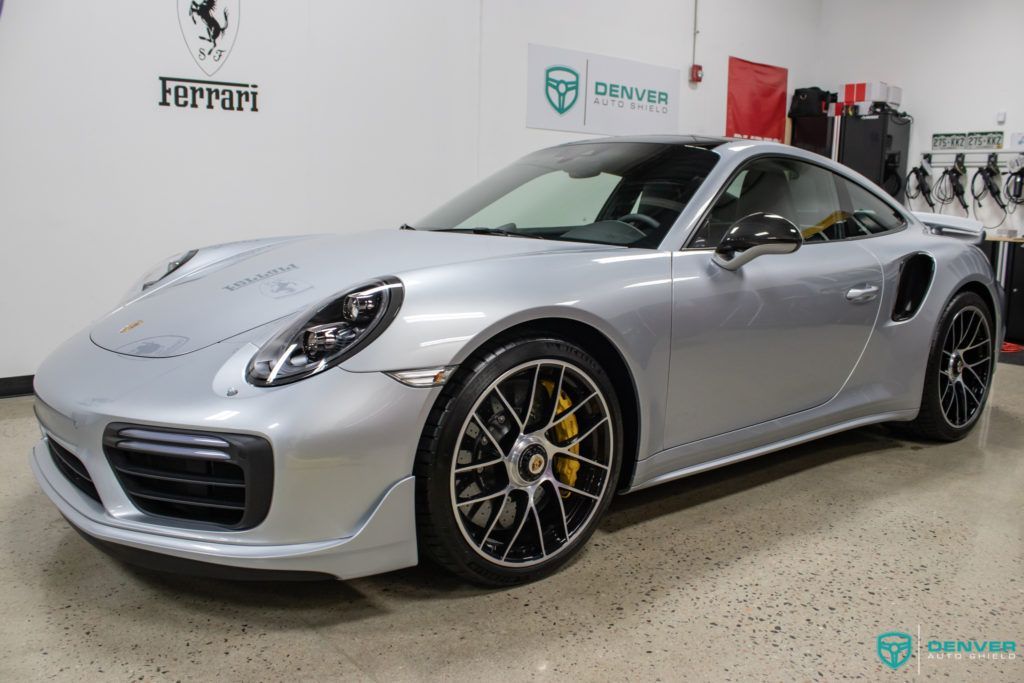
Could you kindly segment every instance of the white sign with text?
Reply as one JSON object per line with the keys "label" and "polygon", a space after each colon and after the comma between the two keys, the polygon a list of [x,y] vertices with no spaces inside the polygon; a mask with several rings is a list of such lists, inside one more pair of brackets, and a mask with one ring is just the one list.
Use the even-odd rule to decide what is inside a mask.
{"label": "white sign with text", "polygon": [[527,101],[527,127],[600,134],[670,134],[678,132],[681,71],[675,69],[593,54],[540,45],[530,44],[528,52]]}

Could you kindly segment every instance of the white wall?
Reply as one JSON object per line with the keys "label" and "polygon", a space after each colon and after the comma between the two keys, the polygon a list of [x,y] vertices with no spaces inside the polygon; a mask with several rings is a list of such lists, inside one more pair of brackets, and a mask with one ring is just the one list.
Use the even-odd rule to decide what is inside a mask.
{"label": "white wall", "polygon": [[[204,78],[185,48],[172,1],[6,0],[0,20],[0,231],[6,287],[0,301],[0,378],[31,373],[55,344],[106,311],[141,272],[162,257],[193,246],[266,235],[390,227],[415,219],[479,177],[531,150],[581,136],[524,128],[526,44],[537,42],[670,66],[685,72],[690,63],[693,14],[691,0],[423,1],[243,0],[237,43],[215,79],[259,84],[260,113],[181,110],[159,106],[158,75]],[[790,68],[790,87],[808,84],[816,74],[804,40],[819,25],[821,0],[704,0],[700,8],[697,60],[705,66],[706,81],[696,89],[684,83],[680,132],[723,133],[727,59],[730,54]]]}
{"label": "white wall", "polygon": [[[903,86],[902,108],[913,115],[910,166],[918,165],[921,153],[930,150],[932,133],[1003,130],[1006,145],[1011,132],[1024,132],[1024,89],[1016,71],[1024,54],[1024,2],[1017,0],[860,0],[823,0],[821,37],[825,59],[817,74],[822,86],[834,90],[846,82],[880,80]],[[1004,215],[990,200],[983,200],[985,208],[977,215],[987,226],[995,225]],[[1006,220],[1004,227],[1024,227],[1024,211],[1020,211]],[[945,213],[964,215],[958,204],[945,207]],[[1007,111],[1006,125],[996,124],[996,112]],[[922,198],[913,203],[917,210],[928,210]]]}

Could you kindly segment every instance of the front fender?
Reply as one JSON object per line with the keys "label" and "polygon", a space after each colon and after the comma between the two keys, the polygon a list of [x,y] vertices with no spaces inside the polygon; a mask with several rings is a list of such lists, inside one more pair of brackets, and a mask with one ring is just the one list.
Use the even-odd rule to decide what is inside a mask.
{"label": "front fender", "polygon": [[[551,253],[420,270],[399,276],[405,284],[405,300],[397,318],[373,344],[341,365],[349,372],[373,372],[457,365],[493,337],[517,325],[547,318],[568,319],[590,326],[617,347],[634,379],[648,433],[660,436],[667,384],[671,325],[671,252],[620,249],[585,253]],[[660,447],[660,443],[646,443],[645,450]]]}

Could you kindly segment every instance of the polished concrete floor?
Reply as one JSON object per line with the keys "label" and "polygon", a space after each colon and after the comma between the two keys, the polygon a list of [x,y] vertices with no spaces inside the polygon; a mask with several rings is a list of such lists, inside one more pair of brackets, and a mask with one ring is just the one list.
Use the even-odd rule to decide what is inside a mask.
{"label": "polished concrete floor", "polygon": [[1001,365],[988,409],[974,432],[961,444],[925,445],[898,440],[881,427],[857,431],[618,499],[584,554],[560,574],[538,584],[495,592],[469,587],[429,567],[343,583],[249,584],[196,580],[143,572],[117,564],[79,539],[37,489],[25,460],[36,436],[29,398],[0,400],[0,680],[321,680],[518,679],[776,681],[863,679],[884,680],[917,675],[956,681],[1024,681],[1024,652],[1014,660],[933,660],[924,651],[895,673],[882,666],[875,651],[878,633],[900,630],[929,639],[1024,640],[1024,367]]}

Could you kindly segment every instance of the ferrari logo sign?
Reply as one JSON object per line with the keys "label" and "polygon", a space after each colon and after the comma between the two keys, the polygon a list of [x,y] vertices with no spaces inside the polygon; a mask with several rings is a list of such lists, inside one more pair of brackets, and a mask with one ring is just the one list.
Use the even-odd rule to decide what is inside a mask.
{"label": "ferrari logo sign", "polygon": [[894,670],[906,663],[911,658],[912,642],[912,637],[908,634],[900,632],[887,632],[880,634],[877,638],[877,652],[882,663]]}
{"label": "ferrari logo sign", "polygon": [[[212,77],[225,63],[236,42],[239,24],[241,0],[175,0],[178,24],[188,50],[197,65],[208,77]],[[225,80],[202,80],[190,77],[158,76],[160,87],[159,106],[180,109],[258,112],[259,85],[234,78],[229,82]]]}
{"label": "ferrari logo sign", "polygon": [[559,115],[563,115],[571,109],[578,99],[579,85],[579,74],[571,68],[562,66],[551,66],[546,71],[546,95],[548,103]]}
{"label": "ferrari logo sign", "polygon": [[200,68],[209,76],[213,76],[224,64],[234,44],[238,31],[240,0],[177,0],[178,21],[189,52]]}

